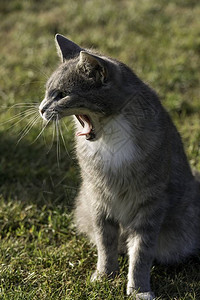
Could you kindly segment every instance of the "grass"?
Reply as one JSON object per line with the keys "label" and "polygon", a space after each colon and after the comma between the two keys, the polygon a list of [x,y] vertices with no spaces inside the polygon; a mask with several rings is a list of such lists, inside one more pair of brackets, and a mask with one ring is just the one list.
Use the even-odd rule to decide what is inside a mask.
{"label": "grass", "polygon": [[[155,0],[127,1],[113,0],[76,1],[62,0],[37,1],[31,0],[0,1],[1,32],[0,83],[1,109],[0,114],[0,195],[0,299],[125,299],[127,259],[120,258],[120,276],[113,281],[104,280],[100,283],[92,284],[89,280],[97,259],[95,249],[91,247],[85,238],[77,235],[72,220],[73,203],[80,181],[79,172],[74,155],[73,146],[73,128],[70,120],[65,120],[68,129],[64,133],[68,154],[62,144],[58,160],[56,141],[53,142],[51,150],[52,128],[47,128],[44,140],[42,136],[33,144],[41,129],[39,121],[27,135],[18,143],[21,131],[27,124],[31,117],[30,115],[18,122],[6,122],[24,109],[19,107],[7,108],[17,103],[39,103],[44,96],[44,83],[58,63],[54,42],[54,34],[58,32],[64,34],[84,47],[94,47],[107,54],[121,60],[133,68],[138,75],[156,89],[163,103],[170,113],[182,136],[191,166],[200,170],[200,86],[199,81],[200,55],[200,4],[198,0],[175,0],[163,1]],[[152,269],[152,288],[161,299],[200,300],[200,257],[195,257],[177,266],[164,266],[154,265]]]}

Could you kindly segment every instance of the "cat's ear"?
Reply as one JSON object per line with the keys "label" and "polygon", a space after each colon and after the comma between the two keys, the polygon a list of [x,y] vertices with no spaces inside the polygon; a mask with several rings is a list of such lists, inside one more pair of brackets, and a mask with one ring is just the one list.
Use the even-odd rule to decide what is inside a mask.
{"label": "cat's ear", "polygon": [[55,40],[58,53],[61,58],[62,62],[63,62],[66,60],[73,58],[79,54],[82,49],[77,45],[73,42],[63,36],[64,35],[57,34],[56,33]]}
{"label": "cat's ear", "polygon": [[96,80],[98,80],[100,79],[102,83],[106,82],[106,81],[108,77],[108,62],[101,58],[101,57],[91,54],[86,51],[81,51],[80,54],[79,62],[79,66],[81,66],[85,67],[85,71],[88,71],[88,73],[92,73],[95,74]]}

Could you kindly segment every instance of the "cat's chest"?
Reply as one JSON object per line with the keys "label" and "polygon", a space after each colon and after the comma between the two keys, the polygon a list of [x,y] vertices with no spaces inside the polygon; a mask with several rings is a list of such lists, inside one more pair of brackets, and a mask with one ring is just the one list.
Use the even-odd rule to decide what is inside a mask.
{"label": "cat's chest", "polygon": [[105,124],[100,138],[95,141],[88,141],[83,138],[82,140],[78,139],[77,152],[82,173],[84,188],[90,199],[89,201],[94,201],[94,205],[109,216],[112,216],[123,224],[125,222],[124,215],[128,216],[132,216],[132,212],[136,209],[138,200],[138,194],[136,190],[137,183],[134,174],[134,169],[140,158],[140,154],[134,141],[135,141],[132,131],[128,123],[124,121],[123,117],[118,117]]}
{"label": "cat's chest", "polygon": [[83,138],[78,142],[77,149],[80,165],[83,159],[86,164],[89,163],[90,167],[94,166],[94,170],[96,166],[95,164],[98,164],[100,169],[104,172],[117,172],[120,168],[122,173],[134,161],[138,160],[138,153],[137,148],[134,142],[133,134],[129,125],[123,118],[121,115],[110,120],[101,127],[99,132],[100,138],[94,141],[88,141]]}

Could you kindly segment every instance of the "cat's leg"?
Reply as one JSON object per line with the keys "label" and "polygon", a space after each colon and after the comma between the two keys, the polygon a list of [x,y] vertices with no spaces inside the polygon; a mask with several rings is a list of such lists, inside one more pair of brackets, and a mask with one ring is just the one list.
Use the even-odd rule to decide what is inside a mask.
{"label": "cat's leg", "polygon": [[151,291],[150,284],[150,271],[154,257],[154,247],[149,247],[148,243],[146,244],[145,240],[142,235],[136,235],[129,237],[128,247],[129,263],[128,279],[127,290],[127,295],[133,294],[138,299],[143,299],[150,300],[154,299],[154,295]]}
{"label": "cat's leg", "polygon": [[162,207],[155,207],[151,210],[147,205],[146,209],[144,205],[141,212],[138,213],[138,219],[136,223],[132,232],[131,231],[128,240],[128,244],[129,266],[128,276],[127,293],[128,295],[133,294],[136,299],[140,299],[151,300],[155,298],[155,297],[151,290],[150,283],[150,272],[153,261],[155,257],[157,242],[164,213]]}
{"label": "cat's leg", "polygon": [[74,219],[76,226],[76,227],[80,234],[81,233],[86,234],[90,240],[93,244],[96,244],[96,240],[94,228],[93,223],[92,213],[91,209],[91,205],[89,201],[87,201],[87,197],[83,191],[80,191],[80,192],[76,200],[76,205],[74,213]]}
{"label": "cat's leg", "polygon": [[81,190],[76,200],[75,217],[75,221],[77,228],[79,232],[84,233],[89,237],[91,242],[97,246],[98,255],[98,259],[97,266],[96,270],[92,276],[91,280],[93,281],[97,279],[106,274],[114,276],[118,270],[118,244],[119,226],[110,220],[106,220],[105,217],[101,216],[101,213],[96,211],[92,206],[89,200],[83,190]]}
{"label": "cat's leg", "polygon": [[98,259],[96,271],[94,273],[91,278],[92,281],[99,279],[102,275],[106,275],[115,276],[118,271],[119,268],[118,263],[118,240],[119,230],[118,225],[111,221],[102,217],[97,220],[94,221],[95,225],[94,224],[95,228],[96,244],[98,253]]}
{"label": "cat's leg", "polygon": [[123,255],[127,254],[127,246],[128,232],[121,229],[123,228],[120,228],[120,229],[119,237],[118,246],[118,253],[119,255]]}

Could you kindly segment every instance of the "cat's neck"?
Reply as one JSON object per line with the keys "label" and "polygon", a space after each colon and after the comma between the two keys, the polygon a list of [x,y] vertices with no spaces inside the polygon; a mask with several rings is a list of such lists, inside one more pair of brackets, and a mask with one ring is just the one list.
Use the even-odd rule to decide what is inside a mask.
{"label": "cat's neck", "polygon": [[[116,170],[123,166],[123,168],[129,165],[133,161],[138,159],[139,154],[135,145],[133,137],[131,135],[132,130],[129,123],[122,114],[105,119],[99,120],[95,124],[95,129],[97,133],[97,138],[93,141],[87,140],[84,136],[80,136],[76,137],[76,145],[79,162],[80,164],[84,163],[101,163],[103,169],[112,168],[110,169]],[[81,125],[74,117],[76,127],[79,131]]]}

